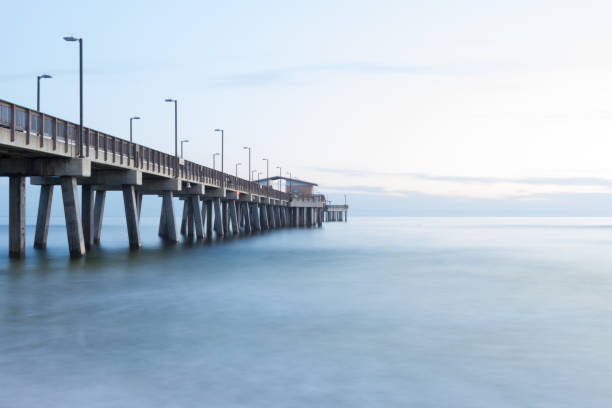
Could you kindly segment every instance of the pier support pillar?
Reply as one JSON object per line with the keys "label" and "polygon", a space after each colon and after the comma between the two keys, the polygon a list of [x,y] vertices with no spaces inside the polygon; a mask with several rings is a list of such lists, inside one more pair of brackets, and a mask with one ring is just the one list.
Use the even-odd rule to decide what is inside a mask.
{"label": "pier support pillar", "polygon": [[232,227],[232,231],[234,235],[239,235],[239,230],[237,213],[236,204],[236,200],[228,200],[229,214],[231,222]]}
{"label": "pier support pillar", "polygon": [[188,200],[184,200],[183,203],[183,210],[181,223],[180,232],[181,235],[186,235],[187,231],[188,214],[189,210],[188,209],[189,207]]}
{"label": "pier support pillar", "polygon": [[61,184],[64,210],[67,234],[70,256],[74,258],[85,256],[85,245],[82,224],[78,207],[77,185],[75,177],[63,176],[65,177],[61,177]]}
{"label": "pier support pillar", "polygon": [[103,217],[105,204],[106,191],[102,190],[97,190],[95,195],[94,214],[94,243],[100,243]]}
{"label": "pier support pillar", "polygon": [[266,231],[269,230],[269,226],[267,213],[265,204],[260,204],[259,206],[260,214],[262,229]]}
{"label": "pier support pillar", "polygon": [[19,176],[9,176],[9,256],[12,258],[21,258],[25,256],[25,177]]}
{"label": "pier support pillar", "polygon": [[173,194],[170,190],[163,193],[162,200],[162,210],[160,220],[159,235],[165,239],[171,242],[175,242],[175,243],[179,241],[178,236],[173,205]]}
{"label": "pier support pillar", "polygon": [[273,206],[271,205],[266,205],[268,218],[269,228],[271,229],[275,229],[276,227],[275,217],[274,215]]}
{"label": "pier support pillar", "polygon": [[130,248],[135,249],[141,248],[142,247],[139,229],[137,201],[135,190],[133,185],[125,185],[122,187],[128,234]]}
{"label": "pier support pillar", "polygon": [[205,200],[207,201],[203,201],[203,206],[206,205],[206,239],[211,240],[213,236],[213,204],[211,200]]}
{"label": "pier support pillar", "polygon": [[39,249],[45,249],[47,244],[47,240],[51,206],[54,186],[49,184],[41,185],[37,218],[35,237],[34,244],[34,248]]}
{"label": "pier support pillar", "polygon": [[194,210],[193,204],[189,196],[184,199],[187,215],[186,219],[186,223],[187,235],[186,236],[189,241],[193,240],[195,236]]}
{"label": "pier support pillar", "polygon": [[195,226],[195,231],[197,239],[204,239],[204,225],[202,213],[200,209],[199,196],[195,195],[190,198],[191,200],[191,206],[193,210],[193,219]]}
{"label": "pier support pillar", "polygon": [[229,205],[228,204],[228,200],[224,200],[223,202],[222,200],[222,211],[223,227],[225,235],[229,235],[229,213],[228,209]]}
{"label": "pier support pillar", "polygon": [[249,206],[249,203],[243,201],[242,206],[242,211],[244,219],[245,233],[250,234],[252,231],[251,214]]}
{"label": "pier support pillar", "polygon": [[224,235],[224,228],[221,211],[221,202],[220,198],[216,197],[218,198],[213,198],[214,209],[215,227],[215,231],[217,235],[217,239],[223,239]]}
{"label": "pier support pillar", "polygon": [[257,231],[262,231],[264,227],[263,224],[262,214],[258,203],[254,203],[253,206],[253,210],[256,218],[255,221],[255,226]]}
{"label": "pier support pillar", "polygon": [[82,196],[81,203],[81,209],[85,249],[92,249],[94,241],[94,191],[91,184],[82,184],[81,189]]}

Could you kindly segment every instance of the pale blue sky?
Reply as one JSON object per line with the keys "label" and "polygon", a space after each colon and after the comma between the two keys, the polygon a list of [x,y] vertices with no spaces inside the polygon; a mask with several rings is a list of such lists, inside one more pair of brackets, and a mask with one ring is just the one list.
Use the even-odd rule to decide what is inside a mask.
{"label": "pale blue sky", "polygon": [[300,177],[321,183],[321,190],[340,195],[345,188],[356,201],[371,209],[374,201],[364,195],[398,197],[407,202],[416,197],[430,197],[437,203],[447,201],[450,214],[458,200],[481,201],[501,209],[503,200],[529,206],[529,202],[579,197],[581,215],[589,211],[589,196],[598,201],[612,192],[612,168],[609,157],[612,146],[612,59],[608,53],[612,29],[612,3],[604,1],[372,1],[130,2],[36,1],[4,4],[0,98],[34,107],[36,75],[43,72],[55,77],[43,82],[42,111],[74,121],[78,119],[77,46],[62,40],[65,35],[83,36],[85,48],[85,125],[127,139],[131,114],[144,117],[135,124],[135,140],[168,152],[173,152],[172,107],[162,101],[167,97],[179,98],[179,136],[191,140],[185,157],[211,166],[211,154],[219,149],[219,139],[211,130],[219,126],[227,129],[226,171],[232,171],[235,161],[242,161],[241,176],[247,178],[245,144],[254,147],[254,169],[265,170],[261,157],[271,158],[271,171],[278,165]]}

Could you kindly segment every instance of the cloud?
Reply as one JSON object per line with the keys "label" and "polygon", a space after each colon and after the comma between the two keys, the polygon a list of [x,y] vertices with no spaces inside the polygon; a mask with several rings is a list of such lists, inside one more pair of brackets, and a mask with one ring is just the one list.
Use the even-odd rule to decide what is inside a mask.
{"label": "cloud", "polygon": [[275,83],[300,83],[316,74],[391,75],[459,75],[506,71],[516,68],[514,64],[485,64],[460,66],[452,65],[429,66],[425,65],[407,65],[370,62],[352,62],[345,63],[309,64],[290,66],[282,68],[239,73],[221,77],[216,79],[216,86],[227,87],[265,86]]}
{"label": "cloud", "polygon": [[409,177],[423,180],[434,181],[469,183],[514,183],[532,185],[584,186],[612,186],[612,179],[601,178],[597,177],[561,177],[557,178],[551,177],[508,178],[496,177],[470,176],[461,176],[433,175],[424,173],[412,172],[401,172],[397,173],[350,169],[321,168],[317,168],[313,170],[320,172],[341,175],[348,177]]}

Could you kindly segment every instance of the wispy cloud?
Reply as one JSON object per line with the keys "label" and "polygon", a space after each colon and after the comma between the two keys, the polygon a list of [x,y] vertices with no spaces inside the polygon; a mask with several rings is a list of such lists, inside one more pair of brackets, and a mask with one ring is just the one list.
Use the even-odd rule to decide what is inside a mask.
{"label": "wispy cloud", "polygon": [[476,73],[508,71],[514,69],[516,65],[508,64],[489,64],[458,66],[450,65],[431,66],[427,65],[408,65],[371,62],[353,62],[347,63],[310,64],[290,66],[281,68],[231,74],[216,79],[216,85],[226,87],[266,86],[275,83],[301,83],[309,80],[315,75],[320,74],[385,75],[452,75]]}
{"label": "wispy cloud", "polygon": [[431,181],[437,181],[467,183],[513,183],[533,185],[588,186],[612,186],[612,179],[593,177],[559,177],[561,178],[547,177],[513,178],[487,177],[477,176],[461,176],[433,175],[424,173],[412,172],[401,172],[397,173],[350,169],[320,168],[314,169],[320,172],[340,175],[348,177],[407,177]]}

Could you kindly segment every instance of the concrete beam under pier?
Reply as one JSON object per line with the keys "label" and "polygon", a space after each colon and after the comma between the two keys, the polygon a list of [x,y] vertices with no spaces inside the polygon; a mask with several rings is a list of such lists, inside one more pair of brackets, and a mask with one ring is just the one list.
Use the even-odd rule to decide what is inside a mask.
{"label": "concrete beam under pier", "polygon": [[0,159],[0,176],[64,176],[87,177],[91,177],[91,163],[89,159],[47,158],[31,159],[33,158],[15,158],[7,159]]}

